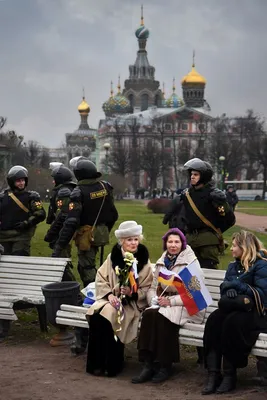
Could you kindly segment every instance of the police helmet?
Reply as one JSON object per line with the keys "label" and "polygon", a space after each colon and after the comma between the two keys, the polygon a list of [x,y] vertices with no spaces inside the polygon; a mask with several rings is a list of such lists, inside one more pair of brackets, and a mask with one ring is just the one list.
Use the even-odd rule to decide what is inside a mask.
{"label": "police helmet", "polygon": [[9,171],[7,175],[7,182],[9,186],[13,189],[15,188],[15,181],[19,179],[25,179],[25,187],[27,186],[28,182],[28,171],[25,167],[18,165],[14,166],[9,170]]}
{"label": "police helmet", "polygon": [[73,170],[76,177],[78,181],[84,179],[92,179],[99,178],[103,175],[101,173],[97,171],[95,164],[91,161],[87,159],[83,158],[84,159],[79,159],[75,166]]}
{"label": "police helmet", "polygon": [[190,176],[191,175],[191,171],[194,170],[200,172],[200,179],[198,183],[208,183],[212,178],[213,174],[213,170],[211,164],[198,158],[193,158],[185,163],[184,165],[184,169],[189,171]]}
{"label": "police helmet", "polygon": [[77,156],[73,158],[69,161],[69,164],[72,169],[74,169],[75,165],[76,166],[78,161],[81,160],[89,160],[86,157],[82,156]]}
{"label": "police helmet", "polygon": [[56,186],[62,184],[72,181],[73,177],[73,175],[70,169],[66,167],[62,164],[63,165],[56,166],[52,171],[51,175],[54,179]]}

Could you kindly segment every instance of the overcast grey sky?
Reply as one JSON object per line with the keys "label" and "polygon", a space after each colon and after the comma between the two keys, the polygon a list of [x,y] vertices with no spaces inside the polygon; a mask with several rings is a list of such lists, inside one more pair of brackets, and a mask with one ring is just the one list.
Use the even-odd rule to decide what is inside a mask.
{"label": "overcast grey sky", "polygon": [[[123,83],[128,76],[128,66],[135,61],[138,46],[134,33],[140,22],[140,3],[135,0],[0,0],[0,47],[1,51],[0,74],[1,87],[0,98],[0,115],[8,117],[8,127],[24,135],[26,140],[33,139],[49,147],[59,146],[65,137],[65,133],[77,129],[80,120],[77,110],[84,85],[87,100],[91,108],[89,126],[97,127],[99,118],[103,117],[102,104],[109,96],[110,79],[116,82],[119,72]],[[181,95],[180,79],[191,69],[193,48],[196,52],[196,69],[207,78],[206,98],[211,106],[213,116],[226,112],[231,115],[242,114],[249,107],[266,116],[267,78],[267,0],[143,0],[145,25],[151,31],[147,46],[149,62],[156,67],[156,79],[165,83],[167,93],[171,91],[172,77],[176,77],[177,93]]]}

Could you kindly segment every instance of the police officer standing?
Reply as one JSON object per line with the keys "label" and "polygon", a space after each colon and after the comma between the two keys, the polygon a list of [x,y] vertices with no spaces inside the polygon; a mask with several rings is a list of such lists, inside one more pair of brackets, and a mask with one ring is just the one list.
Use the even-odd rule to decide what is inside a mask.
{"label": "police officer standing", "polygon": [[[60,230],[62,229],[64,222],[67,216],[71,193],[76,186],[73,175],[70,169],[66,167],[61,163],[50,163],[50,167],[52,171],[51,175],[54,180],[55,185],[52,191],[52,195],[50,199],[50,203],[46,222],[51,225],[46,234],[44,240],[49,243],[50,248],[53,249],[58,238]],[[71,269],[73,268],[72,263],[69,262],[64,272],[63,279],[65,281],[75,280],[75,277]],[[71,244],[68,244],[60,253],[59,257],[67,258],[71,258]]]}
{"label": "police officer standing", "polygon": [[[62,229],[54,247],[53,256],[58,257],[74,236],[75,242],[78,249],[78,271],[85,288],[91,282],[95,281],[96,269],[96,257],[99,246],[103,246],[109,242],[109,233],[118,217],[118,213],[114,204],[113,195],[113,188],[109,183],[101,180],[101,173],[97,171],[95,164],[89,160],[82,157],[76,159],[73,167],[74,174],[78,181],[77,187],[73,191],[70,196],[70,202],[67,216]],[[71,161],[69,165],[73,165]]]}
{"label": "police officer standing", "polygon": [[238,203],[239,199],[233,186],[234,185],[227,185],[226,196],[227,200],[229,204],[232,208],[233,211],[235,211],[236,206]]}
{"label": "police officer standing", "polygon": [[7,177],[9,188],[0,193],[0,241],[4,247],[4,254],[9,255],[30,256],[30,243],[35,231],[37,224],[41,222],[45,219],[46,215],[45,211],[40,200],[40,195],[34,191],[27,191],[26,189],[28,182],[28,172],[26,168],[18,165],[19,166],[13,166],[9,171]]}
{"label": "police officer standing", "polygon": [[188,171],[191,184],[189,188],[183,191],[180,196],[174,199],[169,210],[166,214],[163,220],[164,224],[170,223],[173,227],[173,219],[179,228],[179,222],[183,221],[183,228],[186,233],[187,241],[194,251],[199,261],[202,268],[217,269],[219,262],[219,255],[224,249],[224,245],[222,233],[235,224],[235,216],[227,202],[225,193],[215,187],[212,181],[213,171],[209,163],[198,158],[194,158],[185,163],[184,168]]}

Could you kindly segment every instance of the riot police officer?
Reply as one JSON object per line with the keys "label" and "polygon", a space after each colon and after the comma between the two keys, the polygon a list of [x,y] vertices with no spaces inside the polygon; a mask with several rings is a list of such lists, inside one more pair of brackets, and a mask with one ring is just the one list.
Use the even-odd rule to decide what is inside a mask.
{"label": "riot police officer", "polygon": [[28,172],[25,167],[19,165],[11,167],[7,175],[7,180],[9,188],[0,193],[0,241],[4,247],[4,254],[11,255],[30,256],[30,243],[35,231],[37,224],[41,222],[45,219],[46,215],[45,211],[40,200],[40,195],[34,191],[27,191],[26,189],[28,182]]}
{"label": "riot police officer", "polygon": [[[54,180],[55,185],[52,191],[47,219],[46,222],[51,225],[46,234],[44,240],[49,243],[50,248],[53,249],[61,229],[62,228],[68,212],[68,208],[70,200],[70,196],[73,190],[76,186],[73,175],[69,168],[65,167],[62,163],[50,163],[50,167],[52,170],[51,175]],[[73,267],[71,262],[69,262],[66,268],[63,276],[63,280],[76,280],[72,270]],[[68,244],[60,253],[58,256],[65,258],[71,258],[71,244]]]}
{"label": "riot police officer", "polygon": [[181,223],[186,234],[188,244],[192,247],[200,263],[202,268],[216,269],[219,263],[219,255],[223,250],[224,245],[221,233],[233,226],[235,222],[235,217],[226,199],[225,193],[216,188],[212,182],[213,170],[209,163],[198,158],[194,158],[185,163],[184,169],[188,171],[191,185],[181,195],[174,199],[169,210],[165,215],[162,223],[166,224],[169,222],[172,226]]}
{"label": "riot police officer", "polygon": [[91,282],[95,281],[96,269],[96,257],[99,246],[103,246],[109,242],[109,233],[118,217],[118,213],[114,204],[112,186],[107,182],[100,180],[102,174],[98,172],[94,163],[83,157],[77,157],[74,163],[70,162],[73,167],[74,174],[78,181],[77,187],[73,191],[70,196],[70,200],[68,214],[54,248],[53,256],[57,257],[68,244],[74,235],[76,245],[78,249],[78,271],[85,287]]}

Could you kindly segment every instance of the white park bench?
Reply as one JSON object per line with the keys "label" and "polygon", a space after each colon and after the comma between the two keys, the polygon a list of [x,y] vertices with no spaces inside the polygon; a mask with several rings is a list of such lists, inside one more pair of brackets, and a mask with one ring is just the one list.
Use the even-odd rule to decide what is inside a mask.
{"label": "white park bench", "polygon": [[2,255],[0,258],[0,320],[9,321],[18,320],[15,313],[16,309],[35,307],[38,312],[40,327],[42,331],[47,331],[47,325],[45,307],[45,300],[41,288],[41,286],[51,283],[61,282],[65,268],[70,259],[66,258],[37,257],[15,256],[6,256]]}
{"label": "white park bench", "polygon": [[[84,328],[88,328],[88,323],[85,316],[88,308],[62,304],[60,309],[57,313],[56,322],[60,324]],[[210,292],[214,302],[207,309],[205,320],[206,321],[211,312],[213,312],[218,306],[218,301],[220,297],[220,285],[224,278],[225,274],[225,270],[215,270],[203,269],[205,278],[206,285]],[[205,322],[202,324],[186,323],[179,331],[179,344],[188,345],[203,347],[203,338]],[[267,334],[263,333],[259,335],[258,339],[253,348],[251,353],[256,356],[267,358]]]}

